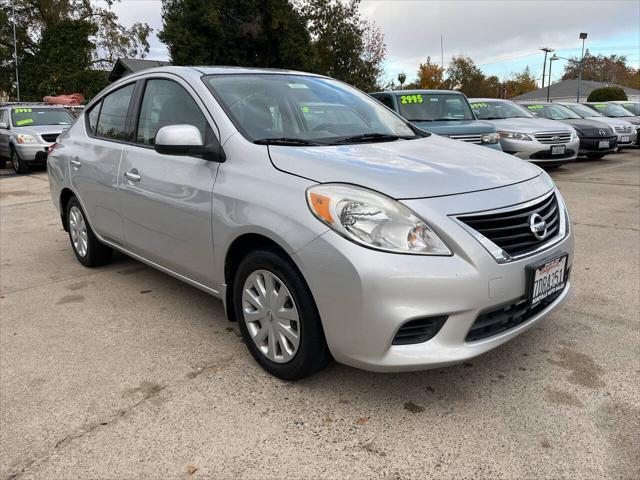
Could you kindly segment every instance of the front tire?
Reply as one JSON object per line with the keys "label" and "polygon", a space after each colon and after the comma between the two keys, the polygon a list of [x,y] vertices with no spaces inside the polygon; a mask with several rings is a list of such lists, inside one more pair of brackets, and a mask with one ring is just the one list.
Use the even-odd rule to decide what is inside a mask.
{"label": "front tire", "polygon": [[109,263],[112,257],[113,252],[111,248],[99,242],[92,230],[88,222],[80,204],[76,197],[72,197],[67,204],[66,213],[67,223],[71,245],[76,256],[79,262],[87,267],[97,267]]}
{"label": "front tire", "polygon": [[284,255],[276,250],[261,249],[250,253],[241,261],[235,276],[233,287],[234,309],[244,341],[255,360],[269,373],[283,380],[296,380],[309,376],[323,368],[331,359],[318,312],[315,303],[304,279],[292,262]]}
{"label": "front tire", "polygon": [[12,145],[10,148],[10,160],[14,170],[16,174],[25,174],[29,173],[30,169],[29,170],[29,165],[20,159],[19,155]]}

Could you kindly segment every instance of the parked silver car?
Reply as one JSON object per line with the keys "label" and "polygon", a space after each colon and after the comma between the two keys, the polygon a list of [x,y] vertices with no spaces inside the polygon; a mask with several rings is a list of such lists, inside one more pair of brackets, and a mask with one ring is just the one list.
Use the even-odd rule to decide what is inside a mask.
{"label": "parked silver car", "polygon": [[557,166],[573,161],[577,158],[580,143],[577,133],[573,127],[549,120],[537,118],[525,108],[511,101],[506,100],[477,98],[469,100],[477,118],[495,124],[501,139],[502,150],[523,159],[548,166]]}
{"label": "parked silver car", "polygon": [[50,153],[48,168],[52,196],[78,261],[90,267],[107,263],[114,248],[222,299],[229,319],[237,321],[248,348],[261,367],[283,379],[298,379],[319,370],[331,357],[348,365],[378,371],[414,370],[453,364],[484,353],[522,333],[558,307],[569,296],[573,243],[567,208],[551,178],[538,167],[505,154],[423,132],[364,93],[338,81],[317,75],[262,69],[163,67],[126,76],[98,95]]}
{"label": "parked silver car", "polygon": [[73,123],[74,119],[64,108],[52,106],[25,104],[8,104],[0,107],[0,168],[5,168],[6,161],[9,160],[15,171],[20,174],[29,173],[30,165],[37,164],[44,165],[46,162],[48,149],[60,134]]}
{"label": "parked silver car", "polygon": [[589,102],[582,104],[608,117],[626,121],[630,123],[634,126],[633,128],[636,133],[636,145],[640,145],[640,118],[625,108],[621,105],[615,103]]}
{"label": "parked silver car", "polygon": [[605,123],[613,127],[618,137],[618,148],[631,145],[637,141],[637,133],[634,125],[622,118],[618,118],[608,117],[591,108],[590,107],[579,103],[565,102],[555,102],[568,108],[582,117]]}

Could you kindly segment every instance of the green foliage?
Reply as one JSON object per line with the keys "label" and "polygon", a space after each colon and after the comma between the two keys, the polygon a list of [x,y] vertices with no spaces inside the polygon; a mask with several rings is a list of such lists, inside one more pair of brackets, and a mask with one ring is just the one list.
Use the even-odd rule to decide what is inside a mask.
{"label": "green foliage", "polygon": [[500,85],[497,77],[493,76],[487,78],[479,68],[475,64],[471,58],[460,55],[461,56],[454,56],[447,70],[447,83],[449,88],[463,92],[467,97],[494,97],[498,95]]}
{"label": "green foliage", "polygon": [[[147,39],[151,29],[145,23],[137,23],[128,29],[119,24],[117,17],[110,7],[116,0],[106,0],[106,8],[87,0],[15,0],[16,32],[18,39],[18,62],[20,69],[21,99],[39,101],[45,95],[69,93],[79,91],[89,98],[106,85],[106,70],[110,69],[117,58],[122,56],[135,57],[144,56],[149,50]],[[11,17],[11,0],[0,0],[0,91],[14,93],[15,71],[13,60],[13,37]]]}
{"label": "green foliage", "polygon": [[385,51],[382,35],[378,29],[361,18],[358,10],[359,0],[340,1],[336,0],[303,0],[295,6],[290,0],[163,0],[163,28],[158,37],[168,46],[172,63],[180,65],[231,65],[280,68],[309,71],[329,75],[364,89],[373,88],[380,73]]}
{"label": "green foliage", "polygon": [[311,71],[339,79],[366,91],[376,90],[378,79],[382,72],[382,63],[386,55],[386,48],[384,37],[379,28],[362,17],[359,12],[360,0],[301,0],[300,10],[311,36]]}
{"label": "green foliage", "polygon": [[624,101],[628,100],[627,96],[622,88],[616,87],[604,87],[602,88],[595,89],[588,95],[587,101],[592,102],[597,102],[616,101],[620,100]]}
{"label": "green foliage", "polygon": [[179,65],[230,65],[264,67],[274,67],[305,70],[309,65],[310,40],[300,15],[288,0],[164,0],[162,9],[163,13],[163,28],[158,36],[168,47],[172,63]]}
{"label": "green foliage", "polygon": [[[594,56],[589,54],[588,49],[584,58],[584,63],[582,71],[582,79],[587,80],[617,84],[631,88],[640,89],[640,70],[627,65],[627,57],[613,54],[609,56],[600,55]],[[579,58],[575,57],[571,61],[566,64],[562,80],[575,79],[579,77]]]}
{"label": "green foliage", "polygon": [[511,98],[537,89],[535,77],[531,73],[528,65],[522,72],[514,73],[501,85],[504,92],[504,96],[507,98]]}

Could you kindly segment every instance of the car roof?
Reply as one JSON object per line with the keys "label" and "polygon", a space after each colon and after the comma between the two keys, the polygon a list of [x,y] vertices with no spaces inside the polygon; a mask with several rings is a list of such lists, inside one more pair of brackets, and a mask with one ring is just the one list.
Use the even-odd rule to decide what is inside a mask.
{"label": "car roof", "polygon": [[496,98],[469,98],[468,100],[471,102],[513,102],[510,100]]}
{"label": "car roof", "polygon": [[442,94],[461,95],[465,95],[461,92],[450,90],[426,89],[412,89],[408,90],[396,90],[390,91],[372,92],[371,95],[378,94],[406,95],[421,94]]}
{"label": "car roof", "polygon": [[[57,105],[38,103],[7,103],[2,105],[1,103],[0,108],[38,108],[65,109],[64,107],[68,105]],[[82,105],[79,105],[75,107],[82,107]]]}
{"label": "car roof", "polygon": [[322,77],[324,76],[312,73],[290,70],[274,68],[262,68],[231,66],[160,66],[141,70],[137,73],[145,74],[154,72],[157,73],[163,72],[170,73],[176,73],[189,71],[191,72],[196,71],[204,75],[219,74],[272,74],[295,75]]}

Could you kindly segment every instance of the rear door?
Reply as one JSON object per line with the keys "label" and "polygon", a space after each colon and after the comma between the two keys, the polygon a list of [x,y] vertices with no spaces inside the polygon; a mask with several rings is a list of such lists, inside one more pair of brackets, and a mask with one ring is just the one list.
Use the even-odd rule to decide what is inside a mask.
{"label": "rear door", "polygon": [[132,101],[137,82],[132,82],[108,94],[87,112],[85,120],[86,135],[71,135],[68,141],[71,182],[80,199],[93,228],[100,236],[114,243],[121,244],[124,240],[124,232],[117,189],[120,168],[125,144],[132,139],[133,135],[129,111],[133,105]]}
{"label": "rear door", "polygon": [[135,115],[138,119],[136,123],[134,143],[125,147],[119,183],[119,188],[127,249],[174,272],[206,285],[210,285],[213,271],[212,218],[211,213],[213,187],[219,164],[196,157],[158,154],[154,149],[155,135],[161,127],[174,124],[189,124],[198,127],[206,143],[214,134],[213,123],[200,99],[196,96],[187,83],[172,75],[160,76],[144,79]]}

